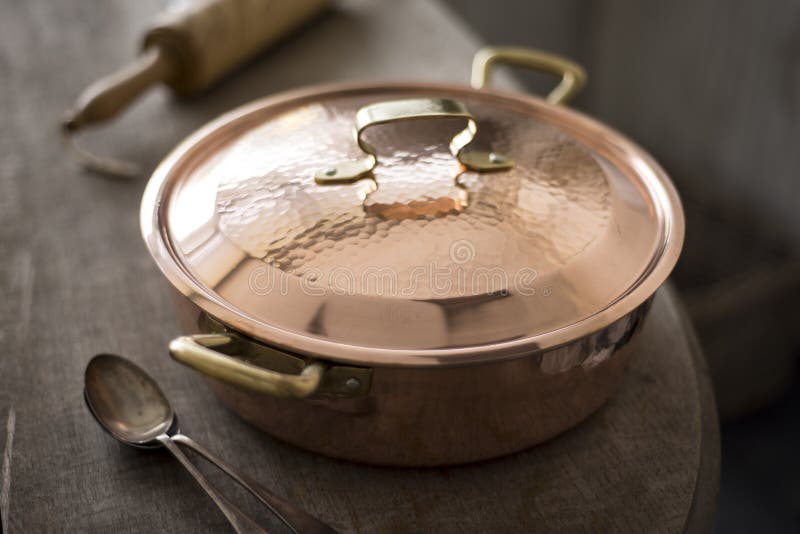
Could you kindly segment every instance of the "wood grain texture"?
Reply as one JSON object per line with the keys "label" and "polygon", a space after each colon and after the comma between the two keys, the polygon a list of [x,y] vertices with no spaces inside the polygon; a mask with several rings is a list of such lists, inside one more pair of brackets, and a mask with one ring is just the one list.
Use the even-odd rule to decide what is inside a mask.
{"label": "wood grain texture", "polygon": [[11,480],[11,473],[13,453],[13,443],[16,421],[16,416],[13,406],[8,411],[5,424],[5,443],[0,456],[0,534],[8,531],[8,523],[10,498]]}
{"label": "wood grain texture", "polygon": [[[79,173],[60,147],[56,122],[85,84],[129,59],[145,24],[162,4],[155,1],[8,1],[0,6],[0,182],[0,272],[4,298],[0,300],[0,325],[6,354],[0,359],[0,417],[5,419],[12,405],[16,414],[8,511],[3,518],[9,532],[225,532],[225,520],[199,488],[166,453],[128,449],[103,434],[88,415],[81,396],[84,366],[95,352],[118,352],[136,360],[157,378],[173,401],[186,433],[248,471],[267,486],[292,499],[344,532],[671,532],[708,530],[718,478],[718,439],[713,403],[700,355],[669,288],[657,298],[645,331],[647,348],[634,361],[619,395],[581,426],[538,448],[500,460],[457,468],[426,470],[381,469],[331,460],[284,445],[244,424],[217,403],[199,376],[171,362],[165,344],[178,332],[165,284],[138,236],[138,206],[145,180],[113,181]],[[257,97],[303,84],[347,79],[402,78],[465,82],[476,40],[435,2],[413,1],[380,5],[369,2],[347,2],[343,8],[206,94],[179,103],[160,90],[149,95],[119,121],[82,139],[96,150],[135,160],[152,168],[181,138],[223,111]],[[244,495],[212,469],[200,467],[236,499]],[[280,533],[273,520],[248,499],[245,508]]]}

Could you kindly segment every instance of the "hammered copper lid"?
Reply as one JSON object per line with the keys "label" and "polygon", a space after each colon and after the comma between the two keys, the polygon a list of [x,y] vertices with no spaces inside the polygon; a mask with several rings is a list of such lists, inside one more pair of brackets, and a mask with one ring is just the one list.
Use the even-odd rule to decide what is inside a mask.
{"label": "hammered copper lid", "polygon": [[[666,175],[643,151],[615,132],[571,110],[532,97],[453,86],[413,84],[367,85],[318,88],[263,100],[223,116],[188,139],[161,164],[149,184],[142,207],[142,228],[151,251],[170,282],[207,312],[233,328],[286,349],[342,361],[376,364],[417,364],[458,363],[507,356],[562,344],[608,325],[649,299],[677,261],[683,238],[683,213],[676,194]],[[477,132],[467,147],[450,146],[455,135],[475,129],[461,116],[429,118],[373,126],[364,130],[361,148],[353,135],[358,110],[373,103],[441,98],[472,115]],[[374,148],[377,158],[372,172],[348,183],[319,183],[351,162],[364,162],[364,147]],[[479,172],[462,163],[474,156],[500,164],[490,172]]]}

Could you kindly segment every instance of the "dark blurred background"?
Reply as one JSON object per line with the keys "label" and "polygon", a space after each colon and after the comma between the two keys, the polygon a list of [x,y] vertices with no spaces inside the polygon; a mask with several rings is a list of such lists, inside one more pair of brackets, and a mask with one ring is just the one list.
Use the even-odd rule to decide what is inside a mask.
{"label": "dark blurred background", "polygon": [[[722,425],[722,469],[717,532],[800,532],[800,453],[798,357],[800,350],[800,94],[800,1],[703,0],[670,2],[631,0],[582,1],[576,0],[446,0],[449,5],[486,43],[531,46],[565,55],[581,63],[589,72],[589,84],[573,105],[616,128],[649,150],[675,180],[686,206],[688,230],[685,250],[673,278],[693,319],[711,369]],[[552,79],[519,73],[532,90],[544,93]]]}

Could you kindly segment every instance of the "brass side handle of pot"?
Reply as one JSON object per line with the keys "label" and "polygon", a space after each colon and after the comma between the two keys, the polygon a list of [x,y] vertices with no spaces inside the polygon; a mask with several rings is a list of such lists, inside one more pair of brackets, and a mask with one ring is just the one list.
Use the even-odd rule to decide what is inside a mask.
{"label": "brass side handle of pot", "polygon": [[546,97],[547,102],[554,104],[565,104],[574,98],[586,84],[587,76],[585,70],[579,64],[557,55],[533,49],[514,47],[484,47],[477,52],[473,60],[471,76],[471,86],[476,89],[481,89],[487,86],[493,69],[496,64],[507,64],[550,73],[561,77],[561,81]]}
{"label": "brass side handle of pot", "polygon": [[[282,398],[305,398],[327,394],[339,397],[356,397],[365,395],[370,389],[372,371],[366,368],[343,366],[307,360],[257,342],[252,341],[232,332],[177,337],[169,345],[169,353],[173,359],[206,375],[256,392]],[[234,356],[221,351],[236,354]]]}

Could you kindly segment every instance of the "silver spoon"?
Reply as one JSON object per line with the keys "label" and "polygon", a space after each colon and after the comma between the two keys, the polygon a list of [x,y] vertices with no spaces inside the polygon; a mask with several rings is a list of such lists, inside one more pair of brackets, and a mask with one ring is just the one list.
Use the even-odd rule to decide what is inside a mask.
{"label": "silver spoon", "polygon": [[215,502],[238,534],[267,532],[241,510],[220,494],[202,474],[187,458],[176,444],[182,444],[194,450],[231,477],[249,491],[274,513],[296,534],[336,534],[333,529],[285,500],[271,493],[255,481],[186,436],[180,433],[176,415],[169,402],[156,383],[144,370],[125,358],[109,354],[101,354],[94,357],[87,366],[85,373],[85,398],[90,411],[101,426],[119,441],[132,446],[142,448],[157,448],[163,446],[173,454]]}

